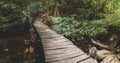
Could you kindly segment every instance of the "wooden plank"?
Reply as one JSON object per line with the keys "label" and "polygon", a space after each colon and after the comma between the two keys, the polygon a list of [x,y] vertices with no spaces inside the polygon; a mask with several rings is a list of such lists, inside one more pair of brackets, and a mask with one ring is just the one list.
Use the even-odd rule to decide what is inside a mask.
{"label": "wooden plank", "polygon": [[[77,61],[83,60],[88,58],[90,57],[85,54],[81,54],[79,55],[78,55],[64,59],[60,60],[52,61],[48,61],[48,63],[59,63],[60,61],[64,63],[77,63]],[[85,62],[88,63],[90,62]]]}
{"label": "wooden plank", "polygon": [[78,61],[77,63],[97,63],[97,61],[91,58],[86,58],[86,59]]}
{"label": "wooden plank", "polygon": [[66,39],[62,36],[58,37],[57,37],[50,39],[43,39],[42,42],[45,43],[51,43],[49,42],[56,43],[61,43],[66,42],[73,43],[67,39]]}
{"label": "wooden plank", "polygon": [[85,53],[83,52],[78,49],[75,48],[77,47],[72,47],[70,48],[66,48],[53,50],[47,50],[46,49],[45,54],[50,55],[58,54],[62,54],[68,52],[72,52],[78,50],[81,52],[79,53]]}
{"label": "wooden plank", "polygon": [[[65,40],[64,41],[62,40],[58,40],[60,41],[56,41],[50,42],[52,41],[48,42],[45,42],[47,41],[43,42],[43,44],[44,46],[49,48],[50,47],[57,47],[55,46],[60,47],[58,46],[62,47],[60,46],[64,47],[65,46],[72,45],[74,44],[70,42]],[[61,41],[63,42],[60,42]],[[56,44],[57,44],[57,45],[56,46]]]}
{"label": "wooden plank", "polygon": [[53,50],[66,48],[71,47],[75,47],[72,45],[62,46],[58,47],[56,44],[54,47],[48,47],[43,45],[45,51],[46,50]]}
{"label": "wooden plank", "polygon": [[[65,54],[54,55],[48,56],[46,58],[46,62],[52,62],[61,60],[65,60],[71,58],[84,55],[85,54],[82,54],[77,51],[76,51],[74,52],[73,52]],[[84,60],[85,55],[83,58]],[[81,58],[82,60],[82,57]],[[73,61],[73,60],[72,59],[72,61]]]}
{"label": "wooden plank", "polygon": [[62,43],[60,42],[61,40],[58,41],[53,41],[53,43],[51,42],[44,43],[42,44],[46,47],[50,47],[59,46],[57,47],[62,46],[72,45],[74,44],[68,41],[63,41]]}

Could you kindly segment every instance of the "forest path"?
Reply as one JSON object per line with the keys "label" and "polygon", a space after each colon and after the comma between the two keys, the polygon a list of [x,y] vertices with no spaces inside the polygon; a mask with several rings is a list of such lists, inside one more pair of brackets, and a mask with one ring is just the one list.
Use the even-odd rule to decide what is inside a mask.
{"label": "forest path", "polygon": [[56,32],[52,30],[46,25],[42,23],[40,19],[39,20],[35,20],[34,23],[34,25],[37,31],[41,38],[42,43],[45,55],[45,59],[46,63],[98,63],[90,57],[80,49],[76,46],[69,40],[61,35],[57,34]]}

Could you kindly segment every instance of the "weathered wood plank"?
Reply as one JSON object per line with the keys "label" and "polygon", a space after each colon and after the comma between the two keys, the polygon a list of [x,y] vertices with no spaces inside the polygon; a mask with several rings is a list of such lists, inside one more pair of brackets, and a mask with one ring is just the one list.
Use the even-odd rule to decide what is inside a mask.
{"label": "weathered wood plank", "polygon": [[87,58],[78,62],[76,63],[96,63],[96,60],[94,60],[91,58]]}
{"label": "weathered wood plank", "polygon": [[43,46],[44,48],[44,50],[52,50],[61,49],[65,48],[74,47],[73,45],[61,46],[59,47],[55,45],[54,47],[49,47]]}
{"label": "weathered wood plank", "polygon": [[[81,55],[74,56],[69,58],[71,58],[63,59],[63,60],[58,60],[58,61],[51,61],[50,63],[78,63],[78,61],[81,61],[85,59],[90,59],[91,61],[93,61],[93,59],[90,59],[90,57],[85,54],[80,54]],[[85,60],[86,63],[90,63]],[[48,63],[49,63],[49,62]]]}
{"label": "weathered wood plank", "polygon": [[[45,51],[47,55],[51,55],[58,54],[62,54],[68,52],[72,52],[80,49],[76,49],[76,47],[70,47],[72,48],[66,48],[53,50],[47,50]],[[80,53],[85,53],[81,51]],[[67,49],[67,51],[65,50]]]}

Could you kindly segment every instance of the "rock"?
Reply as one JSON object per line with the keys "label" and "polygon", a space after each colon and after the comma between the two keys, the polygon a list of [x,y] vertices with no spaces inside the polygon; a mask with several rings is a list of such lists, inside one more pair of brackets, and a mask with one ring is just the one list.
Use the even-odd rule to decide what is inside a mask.
{"label": "rock", "polygon": [[102,50],[97,50],[96,54],[98,59],[102,59],[106,57],[107,56],[113,54],[109,51],[104,49]]}
{"label": "rock", "polygon": [[120,63],[120,61],[118,59],[116,55],[107,55],[103,60],[101,63]]}

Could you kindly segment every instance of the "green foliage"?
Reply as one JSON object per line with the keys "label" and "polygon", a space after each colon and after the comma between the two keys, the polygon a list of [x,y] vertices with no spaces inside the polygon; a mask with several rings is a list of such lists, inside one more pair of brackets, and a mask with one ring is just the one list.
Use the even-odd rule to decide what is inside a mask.
{"label": "green foliage", "polygon": [[0,34],[7,33],[11,34],[15,34],[20,35],[18,34],[22,35],[20,34],[24,35],[28,30],[29,32],[29,26],[30,26],[29,22],[33,20],[33,19],[39,12],[44,11],[46,6],[41,3],[40,1],[35,1],[37,2],[30,0],[32,1],[26,0],[17,1],[15,0],[16,1],[12,0],[7,0],[3,1],[0,1]]}
{"label": "green foliage", "polygon": [[120,1],[118,0],[62,0],[60,4],[61,14],[67,16],[65,15],[69,16],[68,15],[76,14],[76,19],[78,19],[82,20],[80,19],[87,20],[85,19],[90,20],[95,20],[104,19],[106,15],[106,14],[110,14],[111,12],[111,14],[115,12],[113,11],[117,10],[115,9],[120,7],[118,6]]}
{"label": "green foliage", "polygon": [[115,13],[107,15],[106,17],[107,18],[103,20],[104,22],[104,27],[105,25],[106,29],[107,27],[109,32],[114,34],[119,35],[120,29],[120,9],[117,9],[115,12]]}
{"label": "green foliage", "polygon": [[24,11],[28,12],[29,15],[33,17],[41,12],[45,11],[47,9],[47,5],[45,5],[45,4],[38,1],[39,2],[33,2],[35,3],[30,2],[32,3],[27,6],[27,10]]}
{"label": "green foliage", "polygon": [[110,27],[108,26],[119,27],[120,27],[120,9],[117,10],[119,11],[117,11],[113,14],[111,14],[107,15],[105,20],[104,20],[106,23],[105,22],[106,26]]}
{"label": "green foliage", "polygon": [[[4,1],[0,7],[0,17],[1,17],[1,20],[0,20],[0,31],[8,31],[9,30],[9,33],[10,31],[14,31],[11,28],[14,26],[14,27],[16,27],[16,25],[21,25],[22,22],[22,20],[21,20],[23,16],[23,14],[21,13],[21,9],[16,5],[12,3],[4,3]],[[16,21],[17,20],[17,21]],[[11,29],[11,30],[10,30]]]}
{"label": "green foliage", "polygon": [[51,20],[52,24],[52,28],[55,30],[59,33],[64,35],[64,36],[80,39],[81,36],[83,38],[84,36],[93,37],[105,35],[107,33],[111,32],[111,30],[115,31],[115,28],[118,32],[120,24],[119,26],[120,21],[119,16],[120,15],[118,11],[119,11],[118,6],[119,8],[119,3],[120,1],[118,0],[74,0],[76,1],[72,0],[62,0],[60,4],[62,16],[68,16],[66,17],[52,17]]}
{"label": "green foliage", "polygon": [[65,36],[73,39],[74,40],[80,40],[85,38],[85,36],[89,37],[93,37],[101,35],[105,33],[107,33],[107,29],[103,27],[104,22],[100,20],[88,21],[83,21],[79,20],[79,21],[76,20],[72,17],[51,17],[52,28],[58,32],[59,33]]}

